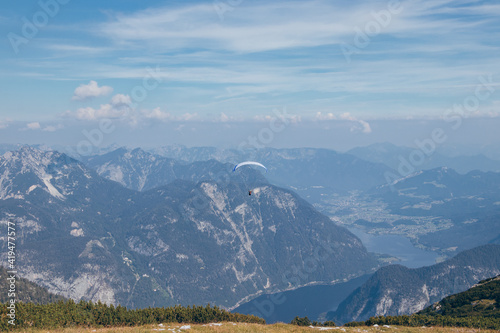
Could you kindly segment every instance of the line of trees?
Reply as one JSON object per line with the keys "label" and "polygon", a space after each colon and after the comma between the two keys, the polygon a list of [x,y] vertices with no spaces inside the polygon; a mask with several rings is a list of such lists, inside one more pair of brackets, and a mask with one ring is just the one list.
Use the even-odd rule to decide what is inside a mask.
{"label": "line of trees", "polygon": [[387,316],[374,317],[362,322],[351,322],[344,325],[348,327],[381,325],[392,325],[416,327],[427,326],[450,327],[461,327],[485,329],[491,329],[500,330],[500,318],[490,317],[469,316],[465,317],[456,317],[437,315],[427,315],[413,314],[415,315]]}
{"label": "line of trees", "polygon": [[238,314],[229,312],[216,306],[176,306],[163,308],[127,309],[126,307],[109,305],[100,302],[94,303],[90,301],[81,301],[77,303],[72,300],[68,300],[43,305],[31,303],[16,303],[15,316],[15,325],[9,324],[9,310],[6,304],[0,304],[0,331],[31,328],[50,329],[72,327],[106,327],[135,326],[164,323],[185,323],[198,324],[214,322],[241,322],[265,324],[265,320],[255,316]]}
{"label": "line of trees", "polygon": [[319,322],[317,321],[311,321],[307,316],[305,317],[300,317],[296,316],[290,323],[291,325],[304,326],[317,326],[332,327],[336,326],[334,322],[332,321]]}

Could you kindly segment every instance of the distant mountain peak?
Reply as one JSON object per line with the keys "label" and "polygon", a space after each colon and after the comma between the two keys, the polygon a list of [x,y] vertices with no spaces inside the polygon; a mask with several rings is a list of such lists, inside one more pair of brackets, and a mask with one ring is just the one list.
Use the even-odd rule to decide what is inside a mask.
{"label": "distant mountain peak", "polygon": [[65,200],[67,195],[73,191],[65,186],[65,182],[60,180],[61,177],[66,177],[69,172],[76,171],[82,173],[87,177],[91,177],[86,168],[77,161],[65,154],[54,151],[44,151],[34,147],[28,146],[23,146],[18,150],[5,153],[0,159],[0,174],[2,174],[0,181],[0,198],[5,200],[9,198],[20,199],[35,193],[37,188],[44,190],[54,198],[61,200]]}

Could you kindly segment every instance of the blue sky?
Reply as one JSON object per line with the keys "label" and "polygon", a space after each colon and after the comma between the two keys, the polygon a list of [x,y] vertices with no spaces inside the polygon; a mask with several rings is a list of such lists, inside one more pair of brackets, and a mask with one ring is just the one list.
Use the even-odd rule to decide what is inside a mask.
{"label": "blue sky", "polygon": [[100,120],[109,119],[119,128],[145,134],[151,126],[179,128],[201,122],[211,122],[213,129],[237,123],[264,123],[275,117],[272,110],[286,108],[295,127],[302,123],[345,124],[346,133],[375,136],[373,121],[407,119],[443,119],[448,109],[472,96],[486,78],[489,87],[483,87],[484,96],[467,117],[497,119],[500,115],[500,4],[495,1],[456,0],[416,1],[256,1],[242,0],[192,1],[103,1],[41,0],[4,3],[0,19],[1,50],[0,139],[22,141],[25,136],[36,141],[36,133],[49,132],[62,138],[73,128],[95,128]]}

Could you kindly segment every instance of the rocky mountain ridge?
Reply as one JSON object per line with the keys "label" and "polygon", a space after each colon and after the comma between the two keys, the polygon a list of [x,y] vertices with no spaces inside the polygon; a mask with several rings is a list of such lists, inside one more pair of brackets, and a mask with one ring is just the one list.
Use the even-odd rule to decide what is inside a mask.
{"label": "rocky mountain ridge", "polygon": [[[20,275],[45,287],[50,291],[69,298],[98,300],[130,307],[161,306],[177,304],[215,304],[231,308],[242,300],[264,292],[275,292],[315,283],[330,283],[359,276],[371,271],[377,264],[358,239],[344,228],[338,227],[291,191],[271,185],[257,171],[250,169],[221,178],[214,177],[229,166],[215,161],[199,162],[184,165],[186,180],[178,179],[165,186],[141,192],[129,189],[116,182],[101,177],[98,173],[64,154],[25,147],[0,157],[1,223],[13,218],[18,229]],[[253,196],[248,196],[248,188],[255,190]]]}
{"label": "rocky mountain ridge", "polygon": [[355,321],[363,321],[375,316],[393,316],[415,313],[449,295],[465,291],[481,280],[500,274],[500,245],[485,245],[462,252],[455,257],[435,265],[414,269],[407,268],[400,265],[392,265],[381,268],[363,285],[356,290],[341,303],[336,311],[328,314],[327,318],[340,323]]}

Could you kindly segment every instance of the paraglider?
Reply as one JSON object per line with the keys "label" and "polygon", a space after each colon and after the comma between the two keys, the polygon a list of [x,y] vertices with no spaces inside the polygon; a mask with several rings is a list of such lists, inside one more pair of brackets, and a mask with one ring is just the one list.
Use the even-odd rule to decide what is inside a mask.
{"label": "paraglider", "polygon": [[[234,172],[239,168],[246,165],[252,165],[264,168],[266,171],[267,174],[267,168],[262,164],[258,162],[250,161],[245,161],[247,162],[242,162],[238,164],[233,168],[233,172]],[[252,190],[249,190],[248,193],[249,196],[253,195],[252,194]]]}
{"label": "paraglider", "polygon": [[261,167],[265,169],[267,173],[267,168],[262,164],[258,162],[251,161],[247,161],[238,164],[233,168],[233,172],[235,171],[242,166],[249,165],[253,165]]}

